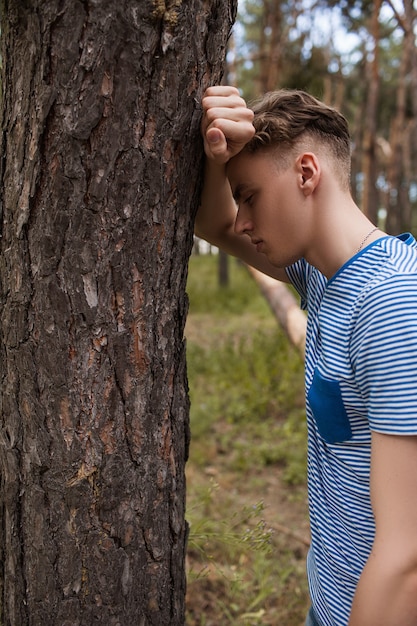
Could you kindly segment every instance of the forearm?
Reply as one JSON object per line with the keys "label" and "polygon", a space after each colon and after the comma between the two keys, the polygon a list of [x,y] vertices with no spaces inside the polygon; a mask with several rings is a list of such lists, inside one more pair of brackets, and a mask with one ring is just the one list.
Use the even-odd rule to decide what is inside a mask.
{"label": "forearm", "polygon": [[399,554],[380,556],[371,555],[360,578],[354,599],[350,618],[349,626],[417,626],[417,568],[411,564],[407,564],[407,556],[402,563]]}
{"label": "forearm", "polygon": [[218,164],[209,159],[206,159],[204,184],[202,193],[200,206],[196,216],[195,227],[195,234],[215,245],[222,247],[222,238],[226,235],[233,229],[237,210],[226,174],[225,165]]}
{"label": "forearm", "polygon": [[[233,232],[237,210],[226,174],[226,165],[235,155],[239,153],[253,136],[255,130],[252,123],[253,119],[253,112],[249,109],[236,88],[227,86],[218,86],[207,89],[202,100],[203,112],[202,124],[201,128],[206,156],[205,178],[200,207],[196,218],[195,234],[230,252],[230,238],[236,237]],[[233,241],[231,245],[231,252],[235,251]]]}
{"label": "forearm", "polygon": [[359,581],[353,603],[349,626],[417,626],[417,502],[415,496],[417,485],[417,436],[388,435],[372,431],[370,487],[376,530],[373,548]]}

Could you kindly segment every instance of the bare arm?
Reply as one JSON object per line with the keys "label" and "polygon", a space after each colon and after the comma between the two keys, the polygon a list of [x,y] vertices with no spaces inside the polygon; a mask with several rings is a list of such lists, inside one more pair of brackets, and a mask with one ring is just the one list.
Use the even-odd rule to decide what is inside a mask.
{"label": "bare arm", "polygon": [[204,111],[202,125],[202,131],[206,156],[205,178],[200,207],[197,214],[195,226],[195,234],[228,253],[241,259],[262,272],[282,281],[289,282],[285,270],[274,267],[263,254],[259,254],[246,236],[238,235],[234,229],[237,210],[226,174],[226,163],[241,151],[245,144],[252,138],[254,131],[252,123],[253,114],[234,87],[212,87],[207,90],[202,102]]}
{"label": "bare arm", "polygon": [[372,433],[371,485],[371,494],[376,526],[376,534],[373,548],[359,582],[353,604],[349,626],[416,626],[417,622],[417,437],[388,435]]}

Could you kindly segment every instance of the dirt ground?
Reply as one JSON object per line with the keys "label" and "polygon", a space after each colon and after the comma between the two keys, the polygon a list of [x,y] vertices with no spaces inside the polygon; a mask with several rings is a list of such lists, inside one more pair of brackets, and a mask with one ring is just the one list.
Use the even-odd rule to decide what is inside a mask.
{"label": "dirt ground", "polygon": [[[187,603],[186,626],[304,626],[309,603],[305,570],[305,563],[310,540],[309,531],[306,488],[303,469],[293,485],[287,478],[285,462],[274,455],[274,450],[279,443],[279,431],[273,426],[286,424],[288,415],[278,410],[266,429],[248,429],[244,419],[240,427],[238,421],[227,422],[227,418],[216,417],[206,430],[198,429],[199,423],[191,424],[191,452],[187,467],[187,519],[192,523],[187,555]],[[221,316],[218,321],[206,314],[189,315],[186,332],[188,344],[194,343],[205,348],[220,345],[233,334],[238,345],[242,337],[250,337],[260,326],[274,332],[277,323],[272,317],[259,319],[246,313],[239,313],[239,327],[235,317]],[[270,534],[270,552],[252,551],[239,538],[246,527],[251,531],[259,527]],[[260,517],[244,520],[237,528],[237,539],[229,536],[230,516],[255,507],[262,502]],[[290,456],[296,457],[299,443],[288,436]],[[210,387],[201,389],[196,404],[209,393],[219,393]],[[301,381],[299,404],[303,412],[303,386]],[[262,457],[265,445],[271,453],[265,462]],[[200,537],[198,541],[194,541],[193,534]]]}
{"label": "dirt ground", "polygon": [[[248,506],[260,500],[263,502],[262,521],[272,533],[272,558],[278,560],[276,582],[269,580],[268,585],[276,585],[253,612],[244,612],[245,590],[241,595],[242,606],[238,608],[236,599],[230,592],[232,583],[224,569],[220,572],[215,562],[206,563],[203,577],[189,582],[187,594],[187,626],[222,626],[232,624],[250,626],[303,626],[309,602],[305,574],[305,562],[310,540],[305,487],[290,487],[282,479],[282,470],[276,466],[265,468],[261,473],[257,472],[256,481],[239,481],[238,487],[233,473],[223,472],[221,462],[218,468],[214,465],[205,469],[207,484],[212,480],[216,481],[220,492],[219,497],[223,494],[233,494],[233,502],[231,506],[235,508]],[[188,552],[188,570],[194,570],[203,565],[201,555],[191,548]],[[201,480],[201,476],[197,476],[195,469],[191,465],[188,469],[188,483]],[[239,567],[245,569],[245,556],[239,558]],[[247,583],[250,587],[251,568],[248,566],[248,579]]]}

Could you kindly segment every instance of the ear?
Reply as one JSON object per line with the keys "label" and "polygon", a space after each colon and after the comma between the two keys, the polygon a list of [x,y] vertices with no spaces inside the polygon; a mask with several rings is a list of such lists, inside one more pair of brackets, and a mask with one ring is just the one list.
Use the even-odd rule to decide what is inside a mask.
{"label": "ear", "polygon": [[321,174],[321,169],[319,160],[315,154],[310,152],[306,152],[301,154],[298,158],[296,164],[299,177],[299,185],[302,192],[306,197],[312,194],[316,188],[319,182]]}

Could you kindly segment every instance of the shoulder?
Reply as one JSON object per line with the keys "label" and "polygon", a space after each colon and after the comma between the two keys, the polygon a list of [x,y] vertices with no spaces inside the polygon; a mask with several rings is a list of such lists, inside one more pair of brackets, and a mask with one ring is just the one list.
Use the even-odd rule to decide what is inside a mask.
{"label": "shoulder", "polygon": [[357,356],[369,351],[379,360],[386,360],[410,350],[417,351],[417,249],[412,250],[391,238],[380,252],[379,261],[357,295],[352,317],[351,356],[355,362]]}
{"label": "shoulder", "polygon": [[354,320],[354,327],[353,344],[358,348],[366,343],[372,343],[377,341],[379,345],[386,344],[395,340],[402,343],[410,341],[417,347],[417,274],[392,272],[380,279],[372,281],[366,286],[357,304]]}
{"label": "shoulder", "polygon": [[388,236],[381,241],[380,246],[383,256],[384,254],[388,265],[394,268],[399,272],[406,274],[413,274],[417,273],[417,243],[414,237],[409,233],[405,233],[396,237]]}
{"label": "shoulder", "polygon": [[368,273],[368,277],[362,283],[361,295],[357,301],[362,315],[367,314],[372,310],[380,311],[385,307],[395,312],[396,306],[410,302],[417,306],[417,244],[413,237],[407,233],[400,237],[388,237],[382,240],[379,245],[374,246],[363,259],[364,266],[361,270],[364,274]]}

